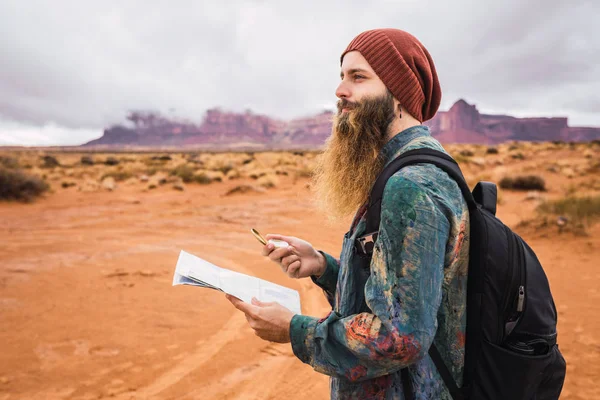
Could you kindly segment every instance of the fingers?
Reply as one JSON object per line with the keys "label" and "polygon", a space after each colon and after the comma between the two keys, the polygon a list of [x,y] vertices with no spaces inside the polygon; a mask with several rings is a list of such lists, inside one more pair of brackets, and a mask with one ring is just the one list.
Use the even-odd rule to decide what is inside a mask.
{"label": "fingers", "polygon": [[268,256],[272,261],[279,263],[283,260],[280,260],[285,257],[290,256],[294,254],[294,248],[290,246],[288,247],[282,248],[278,248],[272,251]]}
{"label": "fingers", "polygon": [[299,259],[290,264],[287,268],[287,275],[293,278],[298,278],[301,265],[301,263]]}
{"label": "fingers", "polygon": [[248,315],[253,318],[257,316],[258,311],[258,307],[255,305],[247,303],[235,297],[228,294],[226,294],[226,298],[234,305],[234,307]]}
{"label": "fingers", "polygon": [[300,259],[300,257],[294,254],[282,258],[281,263],[281,265],[285,272],[288,268],[293,262],[301,260]]}

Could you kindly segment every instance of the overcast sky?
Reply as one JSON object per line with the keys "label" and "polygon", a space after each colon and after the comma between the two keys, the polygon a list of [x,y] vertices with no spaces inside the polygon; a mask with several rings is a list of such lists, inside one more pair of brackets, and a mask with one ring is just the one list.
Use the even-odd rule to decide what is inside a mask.
{"label": "overcast sky", "polygon": [[28,0],[0,0],[0,145],[34,145],[79,144],[100,136],[104,127],[123,121],[128,109],[156,110],[166,115],[200,121],[206,109],[217,106],[238,112],[247,109],[284,119],[314,114],[336,103],[334,91],[339,80],[339,56],[351,39],[361,31],[379,27],[394,27],[413,33],[430,50],[443,88],[442,110],[448,109],[459,97],[476,104],[481,112],[528,116],[568,116],[571,126],[600,126],[600,1],[514,0],[418,0],[320,1],[256,0],[100,1]]}

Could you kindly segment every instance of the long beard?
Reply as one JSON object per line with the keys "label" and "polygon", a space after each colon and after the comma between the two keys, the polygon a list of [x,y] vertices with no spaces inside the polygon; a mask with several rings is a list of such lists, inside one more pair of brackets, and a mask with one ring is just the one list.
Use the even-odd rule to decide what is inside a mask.
{"label": "long beard", "polygon": [[[338,102],[338,112],[333,121],[332,133],[326,142],[324,151],[317,160],[313,181],[313,187],[316,195],[317,205],[326,211],[331,220],[338,220],[356,212],[357,208],[367,201],[371,188],[384,165],[385,161],[380,155],[381,150],[387,141],[387,129],[395,117],[393,98],[389,90],[384,96],[369,98],[355,104],[344,101]],[[350,111],[342,114],[341,109],[345,107],[350,107]]]}

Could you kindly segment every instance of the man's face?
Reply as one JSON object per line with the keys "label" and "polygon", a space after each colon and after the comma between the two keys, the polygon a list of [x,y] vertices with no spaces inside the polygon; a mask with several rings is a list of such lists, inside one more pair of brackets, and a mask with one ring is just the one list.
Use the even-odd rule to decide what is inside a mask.
{"label": "man's face", "polygon": [[[342,71],[342,82],[336,93],[340,99],[338,103],[338,112],[333,121],[332,133],[317,164],[314,182],[314,187],[320,204],[328,213],[330,217],[345,217],[366,201],[372,185],[383,166],[384,161],[380,156],[380,151],[388,140],[388,130],[395,117],[394,111],[395,101],[392,95],[374,73],[364,58],[357,51],[345,55]],[[350,61],[345,60],[350,56]]]}
{"label": "man's face", "polygon": [[357,51],[352,51],[345,54],[343,60],[340,73],[341,81],[334,94],[339,98],[338,105],[338,111],[343,114],[351,110],[354,104],[359,102],[364,98],[371,98],[380,97],[386,94],[387,88],[381,80],[376,74],[361,53]]}

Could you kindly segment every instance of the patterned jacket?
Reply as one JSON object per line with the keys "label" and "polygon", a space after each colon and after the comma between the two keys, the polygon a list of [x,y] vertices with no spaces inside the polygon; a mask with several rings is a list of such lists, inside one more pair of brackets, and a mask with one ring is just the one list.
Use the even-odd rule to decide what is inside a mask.
{"label": "patterned jacket", "polygon": [[[447,389],[427,351],[434,342],[458,384],[462,386],[466,321],[466,293],[469,244],[469,219],[468,208],[457,184],[441,169],[429,164],[418,164],[404,168],[393,175],[386,184],[383,195],[380,226],[370,265],[370,275],[364,288],[365,299],[371,313],[352,314],[355,293],[352,263],[354,239],[365,234],[365,206],[358,210],[349,232],[345,235],[339,260],[324,252],[327,264],[324,274],[313,281],[324,290],[332,306],[332,312],[322,319],[301,315],[294,315],[290,328],[291,343],[294,354],[317,371],[330,376],[331,399],[404,399],[400,370],[407,367],[416,399],[451,399]],[[381,150],[387,164],[403,152],[417,148],[431,148],[444,151],[440,143],[432,137],[427,126],[420,125],[405,130],[391,139]]]}

